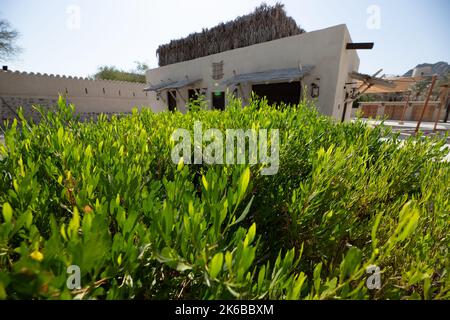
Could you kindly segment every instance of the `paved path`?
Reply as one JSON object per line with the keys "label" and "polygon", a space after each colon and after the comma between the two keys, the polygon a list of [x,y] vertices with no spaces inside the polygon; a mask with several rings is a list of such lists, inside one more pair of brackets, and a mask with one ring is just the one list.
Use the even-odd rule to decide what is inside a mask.
{"label": "paved path", "polygon": [[[407,138],[414,134],[418,122],[410,121],[406,121],[402,123],[398,121],[392,120],[388,120],[383,122],[385,126],[390,126],[394,132],[400,132],[401,137]],[[429,122],[422,122],[420,129],[424,134],[426,136],[431,136],[436,133],[433,132],[435,123]],[[448,132],[450,135],[450,123],[438,123],[437,130],[441,133]],[[376,126],[380,125],[383,121],[375,120],[364,120],[368,125],[372,126]],[[450,137],[449,135],[447,147],[450,148]],[[446,159],[450,163],[450,152]]]}
{"label": "paved path", "polygon": [[[418,122],[410,121],[406,121],[402,123],[398,121],[390,120],[386,120],[388,121],[384,121],[384,125],[397,129],[404,130],[416,129],[417,123]],[[421,127],[420,127],[422,131],[432,131],[434,128],[435,123],[429,122],[422,122]],[[440,122],[437,127],[437,130],[442,131],[450,131],[450,123],[444,123]],[[370,125],[380,125],[382,121],[372,120],[363,120]]]}

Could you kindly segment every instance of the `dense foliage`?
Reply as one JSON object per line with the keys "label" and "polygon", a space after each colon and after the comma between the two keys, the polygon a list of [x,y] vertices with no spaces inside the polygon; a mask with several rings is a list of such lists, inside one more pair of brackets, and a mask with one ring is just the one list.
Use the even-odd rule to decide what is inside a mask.
{"label": "dense foliage", "polygon": [[140,62],[136,62],[136,70],[126,71],[121,70],[114,66],[103,66],[99,67],[97,73],[90,78],[97,80],[105,80],[120,81],[142,83],[146,83],[145,71],[149,69],[148,65]]}
{"label": "dense foliage", "polygon": [[[450,297],[449,251],[450,195],[450,164],[443,161],[443,141],[413,138],[403,142],[383,127],[370,128],[361,122],[337,124],[304,102],[298,107],[270,107],[263,101],[254,101],[244,109],[238,101],[231,101],[225,112],[194,109],[186,115],[179,113],[153,113],[149,110],[135,111],[128,117],[100,117],[97,122],[80,123],[73,114],[75,109],[60,99],[57,113],[44,113],[40,124],[13,121],[5,133],[5,146],[0,146],[0,206],[0,298],[17,299],[133,299],[446,299]],[[228,165],[218,166],[173,164],[171,160],[172,132],[177,128],[192,129],[196,120],[202,121],[204,128],[254,128],[281,129],[280,172],[273,176],[260,176],[261,166]],[[366,267],[376,264],[381,270],[381,290],[368,290]],[[78,265],[81,271],[81,289],[71,290],[67,287],[67,267]]]}

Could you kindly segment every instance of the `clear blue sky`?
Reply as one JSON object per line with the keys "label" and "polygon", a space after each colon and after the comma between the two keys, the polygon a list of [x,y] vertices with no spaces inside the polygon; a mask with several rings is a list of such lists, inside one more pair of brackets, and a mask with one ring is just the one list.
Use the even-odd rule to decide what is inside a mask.
{"label": "clear blue sky", "polygon": [[[6,18],[22,34],[18,44],[25,50],[16,61],[8,62],[10,69],[46,73],[85,76],[93,74],[99,65],[114,65],[123,69],[132,69],[135,61],[145,61],[152,67],[157,67],[156,50],[159,45],[225,21],[250,12],[263,1],[259,0],[229,0],[223,1],[207,0],[59,0],[0,0],[0,17]],[[419,63],[444,61],[449,62],[450,48],[449,34],[450,26],[450,0],[445,0],[302,0],[283,0],[287,11],[307,32],[343,23],[347,24],[354,42],[375,42],[375,50],[360,52],[361,63],[360,72],[373,73],[382,67],[387,74],[402,74]],[[380,20],[372,20],[373,15],[367,9],[374,5],[379,8]],[[76,24],[76,12],[70,10],[72,5],[80,9],[80,24]],[[375,22],[370,29],[367,24],[368,19]],[[270,5],[278,1],[267,0]]]}

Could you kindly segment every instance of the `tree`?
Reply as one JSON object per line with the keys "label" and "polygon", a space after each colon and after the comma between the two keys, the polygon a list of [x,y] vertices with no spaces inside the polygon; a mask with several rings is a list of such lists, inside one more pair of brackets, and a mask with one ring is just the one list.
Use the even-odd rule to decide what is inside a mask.
{"label": "tree", "polygon": [[145,62],[141,62],[137,61],[135,62],[136,66],[136,70],[135,73],[140,74],[144,74],[145,76],[145,72],[149,69],[148,63],[147,65]]}
{"label": "tree", "polygon": [[414,97],[414,100],[419,100],[422,98],[430,84],[431,84],[431,79],[425,79],[417,82],[412,85],[411,85],[410,89]]}
{"label": "tree", "polygon": [[98,72],[92,76],[93,79],[98,80],[109,80],[122,81],[142,83],[146,83],[145,72],[148,68],[147,64],[139,62],[136,62],[137,65],[135,70],[127,71],[121,70],[114,66],[103,66],[99,67]]}
{"label": "tree", "polygon": [[[428,76],[428,78],[419,81],[414,84],[410,87],[410,89],[414,95],[415,99],[415,100],[424,99],[426,94],[428,93],[429,87],[430,87],[432,78]],[[435,99],[439,98],[440,94],[440,89],[442,85],[450,83],[449,82],[450,76],[450,72],[447,72],[446,74],[439,76],[437,81],[433,89],[432,94],[432,98]]]}
{"label": "tree", "polygon": [[4,19],[0,19],[0,61],[5,61],[9,60],[20,53],[21,49],[16,45],[16,41],[19,36],[18,30],[13,29],[8,21]]}

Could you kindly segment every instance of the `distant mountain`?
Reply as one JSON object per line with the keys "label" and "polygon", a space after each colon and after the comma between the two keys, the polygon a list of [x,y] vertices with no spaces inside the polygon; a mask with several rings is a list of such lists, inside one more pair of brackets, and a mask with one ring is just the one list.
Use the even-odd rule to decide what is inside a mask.
{"label": "distant mountain", "polygon": [[[432,66],[432,72],[433,74],[437,74],[440,76],[446,75],[449,71],[450,73],[450,65],[446,62],[437,62],[439,63],[432,64],[428,63],[420,64],[415,68],[426,67]],[[412,76],[414,69],[411,69],[403,76],[408,77]]]}

